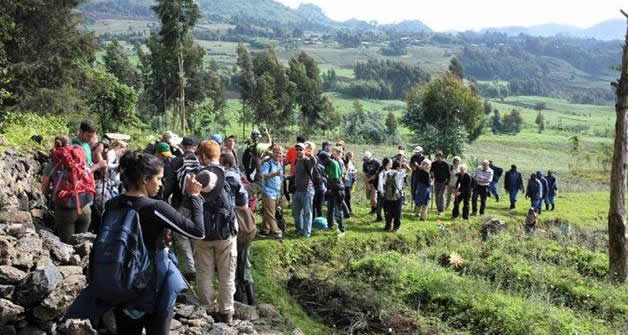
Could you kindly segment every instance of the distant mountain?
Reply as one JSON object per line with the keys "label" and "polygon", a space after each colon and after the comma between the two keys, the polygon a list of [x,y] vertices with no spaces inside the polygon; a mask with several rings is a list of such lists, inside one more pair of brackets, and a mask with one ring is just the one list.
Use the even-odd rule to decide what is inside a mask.
{"label": "distant mountain", "polygon": [[432,32],[431,28],[430,28],[421,21],[419,20],[406,20],[396,24],[389,24],[381,25],[386,29],[396,30],[402,32],[418,33],[419,32]]}
{"label": "distant mountain", "polygon": [[338,23],[329,18],[324,12],[321,8],[313,4],[301,4],[296,10],[300,17],[306,20],[320,24],[332,26]]}
{"label": "distant mountain", "polygon": [[614,19],[601,22],[591,27],[584,29],[569,25],[555,24],[551,23],[526,27],[513,26],[507,27],[481,29],[481,32],[497,32],[504,33],[511,36],[515,36],[521,34],[525,34],[533,36],[549,37],[550,36],[565,36],[585,38],[593,38],[601,40],[620,40],[624,38],[626,31],[625,21],[621,19]]}

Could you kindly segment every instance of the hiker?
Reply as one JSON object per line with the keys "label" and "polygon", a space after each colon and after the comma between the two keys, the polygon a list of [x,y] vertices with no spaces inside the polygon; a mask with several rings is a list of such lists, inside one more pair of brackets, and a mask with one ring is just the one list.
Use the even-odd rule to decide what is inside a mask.
{"label": "hiker", "polygon": [[405,155],[405,151],[403,149],[399,149],[396,155],[392,158],[394,163],[394,161],[396,161],[400,164],[405,163],[406,159]]}
{"label": "hiker", "polygon": [[459,166],[459,171],[456,178],[457,182],[455,187],[456,193],[452,215],[454,221],[459,215],[459,206],[462,201],[463,206],[462,211],[462,217],[464,221],[469,219],[469,204],[471,196],[472,190],[472,179],[471,175],[467,171],[467,167],[464,163]]}
{"label": "hiker", "polygon": [[[205,237],[203,221],[203,200],[200,194],[202,186],[193,176],[186,179],[185,188],[186,198],[192,211],[191,219],[186,218],[164,201],[150,199],[159,191],[163,173],[162,161],[152,155],[136,151],[129,151],[120,160],[121,173],[126,193],[109,201],[106,206],[102,229],[95,242],[90,259],[90,283],[68,310],[64,318],[89,318],[94,325],[105,312],[113,308],[118,330],[130,335],[156,335],[168,334],[174,311],[174,306],[177,295],[188,288],[181,274],[169,257],[165,240],[166,230],[171,229],[190,238],[201,239]],[[116,271],[109,271],[110,266],[117,266],[111,260],[111,247],[116,253],[116,257],[127,257],[135,260],[142,253],[151,264],[144,272],[153,271],[156,275],[149,275],[149,281],[139,278],[141,273],[132,272],[125,274],[137,277],[136,282],[145,283],[143,291],[117,296],[111,293],[123,294],[118,290],[112,288],[128,284],[111,281],[120,280]],[[124,227],[128,222],[126,213],[132,209],[138,213],[138,223],[142,238],[134,249],[129,249],[123,244],[122,255],[117,254],[120,243],[120,227]],[[122,271],[128,271],[125,265]]]}
{"label": "hiker", "polygon": [[353,212],[352,208],[351,199],[353,187],[356,182],[356,176],[357,172],[353,158],[353,152],[347,152],[344,156],[345,170],[344,174],[345,178],[344,187],[345,185],[345,194],[344,201],[348,212],[345,216],[345,218],[353,216]]}
{"label": "hiker", "polygon": [[517,170],[517,166],[513,164],[510,170],[506,172],[505,177],[504,183],[505,189],[509,194],[510,205],[510,209],[515,209],[516,205],[517,197],[519,191],[525,194],[525,190],[521,174]]}
{"label": "hiker", "polygon": [[321,153],[325,152],[329,154],[331,157],[331,145],[328,141],[324,141],[321,146],[321,148],[317,154],[317,158],[320,160],[321,160]]}
{"label": "hiker", "polygon": [[282,238],[282,232],[278,226],[276,218],[276,211],[281,193],[281,184],[284,176],[283,167],[280,161],[283,151],[279,145],[273,145],[272,150],[273,156],[262,164],[260,171],[263,181],[262,201],[264,210],[262,235],[269,235],[272,237],[280,239]]}
{"label": "hiker", "polygon": [[458,180],[459,167],[461,162],[461,158],[457,156],[453,156],[452,163],[449,167],[449,175],[450,173],[449,181],[447,186],[446,199],[446,203],[445,208],[448,209],[456,196]]}
{"label": "hiker", "polygon": [[[295,168],[295,164],[297,157],[296,146],[291,146],[287,151],[285,155],[285,161],[287,166],[288,164],[289,170],[286,174],[286,179],[288,194],[292,194],[296,191],[294,190]],[[297,136],[296,141],[297,145],[299,143],[303,144],[304,148],[305,138],[302,136]]]}
{"label": "hiker", "polygon": [[[547,198],[549,193],[549,185],[547,180],[543,175],[541,171],[537,171],[536,174],[537,180],[541,183],[542,189],[541,199],[540,201],[538,213],[541,214],[541,210],[542,204],[543,202],[547,202]],[[546,204],[546,208],[549,207]]]}
{"label": "hiker", "polygon": [[[200,303],[216,313],[216,318],[219,322],[232,323],[234,310],[235,276],[237,261],[237,220],[235,212],[235,207],[246,205],[248,201],[246,192],[240,182],[239,177],[236,173],[227,171],[220,165],[221,149],[219,144],[212,140],[201,142],[197,151],[198,158],[204,169],[197,175],[196,179],[204,185],[207,179],[207,185],[200,191],[204,198],[204,211],[205,239],[193,241],[194,258],[196,269],[197,290]],[[214,289],[214,282],[215,270],[217,270],[219,292],[216,305],[216,293]]]}
{"label": "hiker", "polygon": [[210,140],[214,141],[219,144],[219,146],[223,147],[223,139],[221,134],[216,133],[216,134],[211,135],[209,139]]}
{"label": "hiker", "polygon": [[541,183],[542,182],[537,179],[537,175],[533,173],[528,181],[528,184],[526,188],[526,198],[530,198],[531,202],[531,207],[534,207],[537,211],[538,214],[541,214],[541,205],[543,194],[543,187]]}
{"label": "hiker", "polygon": [[108,149],[108,142],[106,139],[98,142],[92,147],[92,160],[95,166],[99,167],[96,169],[91,169],[94,177],[95,191],[96,191],[91,211],[91,219],[90,226],[88,230],[92,232],[97,232],[100,225],[102,215],[104,212],[105,203],[112,198],[111,192],[107,181],[108,179],[108,164],[105,157],[106,157]]}
{"label": "hiker", "polygon": [[97,129],[93,122],[89,120],[85,120],[80,123],[79,128],[79,132],[76,138],[72,139],[72,145],[80,146],[84,151],[86,159],[87,164],[96,169],[100,167],[93,167],[92,154],[90,142],[94,141],[96,137],[96,133]]}
{"label": "hiker", "polygon": [[413,205],[415,201],[415,187],[417,174],[416,172],[420,167],[420,165],[425,158],[423,155],[423,148],[420,146],[416,146],[413,151],[413,155],[410,159],[410,165],[412,169],[411,183],[411,189]]}
{"label": "hiker", "polygon": [[[183,155],[179,157],[175,157],[170,164],[169,168],[166,172],[163,195],[165,200],[169,200],[170,204],[181,212],[188,213],[182,209],[183,193],[177,179],[177,173],[182,166],[190,164],[198,165],[199,161],[195,153],[197,149],[197,140],[192,137],[183,137],[181,144]],[[184,277],[189,281],[194,279],[196,273],[195,266],[192,243],[188,238],[182,235],[174,236],[174,242],[178,256],[182,257],[184,261],[180,263]]]}
{"label": "hiker", "polygon": [[386,156],[382,161],[380,168],[377,174],[377,187],[376,185],[377,192],[377,196],[376,217],[375,222],[379,222],[383,221],[382,214],[382,210],[386,210],[383,205],[384,205],[384,177],[386,172],[392,168],[392,160]]}
{"label": "hiker", "polygon": [[85,149],[81,146],[72,145],[70,139],[66,136],[56,136],[55,141],[55,146],[50,156],[50,160],[42,173],[41,187],[43,194],[51,198],[54,208],[55,229],[61,240],[65,243],[71,243],[72,235],[87,232],[91,222],[91,208],[95,195],[95,183],[87,161]]}
{"label": "hiker", "polygon": [[319,160],[313,155],[313,151],[315,147],[313,143],[309,142],[306,145],[306,156],[309,152],[309,155],[317,162],[312,172],[314,190],[315,192],[313,202],[313,215],[314,219],[323,217],[323,213],[322,209],[325,198],[327,191],[327,176],[325,171],[325,167],[320,160]]}
{"label": "hiker", "polygon": [[338,161],[338,156],[341,150],[336,147],[333,151],[333,156],[330,156],[329,152],[325,151],[321,151],[319,155],[324,166],[327,179],[327,207],[328,205],[327,215],[328,229],[334,229],[334,218],[338,225],[339,236],[343,236],[345,231],[344,226],[343,202],[344,198],[344,186],[342,176],[342,170]]}
{"label": "hiker", "polygon": [[251,131],[251,135],[246,147],[242,155],[242,167],[246,177],[250,183],[248,187],[249,197],[255,197],[258,201],[261,196],[264,181],[260,172],[262,157],[265,153],[272,145],[272,138],[266,129],[263,134],[266,138],[267,142],[261,142],[262,135],[258,129]]}
{"label": "hiker", "polygon": [[122,185],[120,177],[119,164],[120,158],[127,152],[128,148],[128,143],[121,141],[115,140],[110,144],[110,148],[107,152],[107,160],[109,177],[108,178],[111,184],[112,192],[112,198],[122,193]]}
{"label": "hiker", "polygon": [[430,173],[432,163],[429,159],[425,158],[421,163],[419,167],[415,171],[417,174],[416,178],[415,191],[415,215],[425,222],[427,219],[427,213],[429,204],[431,197],[431,189],[432,179]]}
{"label": "hiker", "polygon": [[297,234],[304,237],[310,237],[312,228],[312,206],[315,193],[312,174],[316,163],[314,157],[307,157],[305,154],[305,145],[302,143],[297,143],[295,146],[296,155],[294,179],[294,184],[295,188],[294,197],[292,204],[292,213],[294,218]]}
{"label": "hiker", "polygon": [[547,195],[545,199],[546,210],[550,210],[550,204],[552,212],[555,208],[555,206],[554,199],[558,190],[557,185],[557,181],[552,171],[548,169],[547,176],[545,177],[548,186]]}
{"label": "hiker", "polygon": [[240,166],[237,153],[237,136],[234,134],[230,134],[227,138],[224,144],[223,151],[224,152],[226,152],[231,153],[234,158],[234,164],[233,168],[237,170],[238,171],[240,171]]}
{"label": "hiker", "polygon": [[363,158],[363,171],[365,178],[365,192],[367,200],[370,202],[371,210],[369,213],[371,215],[375,214],[377,209],[377,177],[380,167],[379,163],[373,156],[371,152],[365,151]]}
{"label": "hiker", "polygon": [[401,220],[401,215],[404,198],[405,181],[407,174],[411,172],[411,168],[407,163],[397,160],[392,163],[391,169],[385,173],[384,190],[384,206],[386,210],[385,224],[384,231],[395,232],[400,228]]}
{"label": "hiker", "polygon": [[343,199],[342,204],[343,214],[343,218],[349,218],[350,216],[348,205],[346,204],[344,195],[345,193],[344,186],[346,178],[346,171],[344,159],[343,160],[344,155],[342,146],[337,146],[332,149],[331,154],[331,158],[337,162],[339,166],[341,173],[341,177],[340,181],[343,187]]}
{"label": "hiker", "polygon": [[471,216],[477,215],[477,201],[479,196],[481,202],[480,207],[479,214],[484,215],[486,207],[486,201],[489,193],[488,188],[493,179],[493,170],[489,166],[489,160],[484,160],[480,166],[476,169],[474,178],[476,183],[474,190],[474,193],[472,197],[472,212]]}
{"label": "hiker", "polygon": [[182,141],[182,138],[178,136],[178,135],[171,131],[166,131],[162,136],[160,140],[155,141],[148,144],[144,150],[144,152],[150,154],[157,155],[157,145],[162,142],[168,144],[168,145],[173,156],[179,156],[183,155],[183,151],[179,147]]}
{"label": "hiker", "polygon": [[450,174],[450,168],[448,163],[444,159],[444,155],[442,151],[437,151],[435,156],[436,160],[432,162],[430,172],[434,180],[434,189],[437,211],[437,215],[440,216],[444,210],[445,206],[445,199],[447,188],[449,184]]}
{"label": "hiker", "polygon": [[496,202],[499,202],[498,185],[500,179],[503,173],[503,169],[495,165],[494,164],[492,160],[489,161],[489,166],[493,171],[493,178],[490,184],[488,189],[489,191],[489,196],[492,195],[495,197]]}
{"label": "hiker", "polygon": [[537,223],[538,225],[538,215],[535,207],[531,207],[528,212],[525,219],[525,229],[527,233],[533,233],[536,229]]}

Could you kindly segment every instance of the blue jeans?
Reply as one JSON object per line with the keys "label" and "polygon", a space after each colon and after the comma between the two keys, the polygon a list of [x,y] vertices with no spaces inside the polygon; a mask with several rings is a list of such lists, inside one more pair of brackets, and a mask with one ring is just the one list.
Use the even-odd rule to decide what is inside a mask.
{"label": "blue jeans", "polygon": [[312,205],[314,196],[314,192],[312,189],[311,191],[301,192],[295,192],[293,196],[292,208],[292,212],[294,219],[297,231],[303,236],[309,237],[311,235],[312,223]]}
{"label": "blue jeans", "polygon": [[498,202],[499,200],[498,187],[497,187],[499,180],[500,179],[495,179],[488,185],[488,189],[491,195],[493,195]]}
{"label": "blue jeans", "polygon": [[509,195],[511,208],[514,208],[516,204],[518,194],[519,190],[518,188],[509,191]]}
{"label": "blue jeans", "polygon": [[548,205],[554,205],[554,197],[556,196],[552,195],[547,195],[547,197],[543,200],[545,200],[545,204]]}
{"label": "blue jeans", "polygon": [[531,198],[531,206],[537,209],[537,213],[540,214],[541,214],[542,206],[542,200],[544,199],[537,197],[533,197],[535,198]]}
{"label": "blue jeans", "polygon": [[343,221],[344,217],[343,210],[344,190],[332,190],[327,200],[328,209],[327,214],[328,228],[333,230],[334,224],[334,218],[338,224],[339,231],[344,233],[344,223]]}

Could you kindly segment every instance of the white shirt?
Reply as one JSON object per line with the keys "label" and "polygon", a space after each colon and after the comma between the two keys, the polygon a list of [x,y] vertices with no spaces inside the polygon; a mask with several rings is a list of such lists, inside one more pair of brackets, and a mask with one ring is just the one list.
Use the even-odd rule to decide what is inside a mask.
{"label": "white shirt", "polygon": [[475,176],[477,184],[481,186],[488,186],[492,180],[494,172],[491,168],[489,168],[485,171],[482,166],[480,166],[476,169],[476,173]]}

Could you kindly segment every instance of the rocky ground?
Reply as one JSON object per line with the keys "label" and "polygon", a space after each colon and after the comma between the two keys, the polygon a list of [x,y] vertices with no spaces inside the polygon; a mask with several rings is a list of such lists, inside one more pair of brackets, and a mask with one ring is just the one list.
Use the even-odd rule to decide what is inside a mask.
{"label": "rocky ground", "polygon": [[[53,233],[50,222],[51,216],[45,206],[45,199],[39,190],[38,176],[46,154],[20,155],[14,152],[6,152],[0,163],[0,335],[70,334],[85,335],[116,332],[115,322],[111,316],[105,317],[104,322],[95,329],[88,320],[68,320],[64,323],[59,322],[65,311],[76,297],[87,284],[86,272],[90,252],[95,235],[88,233],[76,235],[72,244],[65,244]],[[255,307],[237,304],[234,324],[216,323],[190,292],[180,297],[175,307],[175,316],[171,326],[171,334],[212,335],[253,334],[267,335],[284,334],[280,329],[288,329],[287,322],[273,305],[261,304]],[[302,334],[301,330],[295,329],[287,334]]]}

